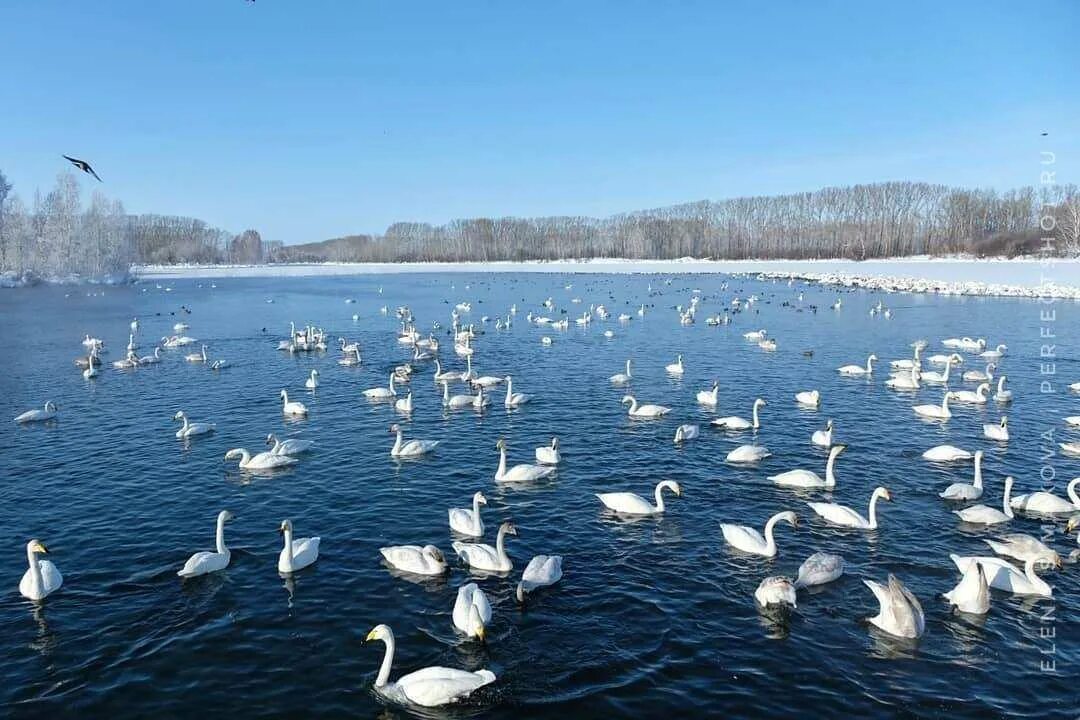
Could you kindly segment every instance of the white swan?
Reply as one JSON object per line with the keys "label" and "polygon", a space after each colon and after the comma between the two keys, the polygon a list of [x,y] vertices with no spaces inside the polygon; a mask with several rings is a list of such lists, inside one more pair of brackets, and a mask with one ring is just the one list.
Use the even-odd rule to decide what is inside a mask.
{"label": "white swan", "polygon": [[[950,553],[950,558],[962,573],[966,571],[971,563],[977,563],[982,566],[988,583],[992,587],[1019,595],[1030,595],[1046,597],[1052,597],[1052,587],[1035,574],[1035,565],[1039,561],[1032,557],[1025,561],[1023,572],[1007,561],[995,557],[981,556],[960,556]],[[1055,567],[1061,567],[1060,559]]]}
{"label": "white swan", "polygon": [[817,586],[831,582],[839,578],[844,572],[845,564],[843,556],[821,552],[816,552],[809,557],[802,564],[799,569],[797,578],[794,584],[794,588],[803,588]]}
{"label": "white swan", "polygon": [[395,411],[406,414],[410,414],[413,410],[413,395],[411,391],[403,398],[398,398],[395,402]]}
{"label": "white swan", "polygon": [[178,571],[177,575],[184,578],[194,577],[222,570],[228,566],[231,558],[231,553],[224,541],[224,524],[233,517],[231,512],[224,510],[218,513],[216,524],[216,537],[215,551],[204,551],[193,554],[187,561],[182,569]]}
{"label": "white swan", "polygon": [[678,483],[672,480],[663,480],[656,485],[654,492],[656,504],[651,504],[644,498],[634,493],[626,492],[598,493],[596,496],[606,508],[620,514],[642,516],[662,514],[666,510],[662,491],[666,489],[672,492],[677,496],[681,496],[681,489]]}
{"label": "white swan", "polygon": [[473,397],[472,406],[476,411],[481,411],[486,407],[490,406],[491,402],[485,395],[483,385],[479,385],[477,388],[477,395]]}
{"label": "white swan", "polygon": [[176,431],[175,436],[178,439],[185,439],[197,436],[213,433],[216,426],[212,423],[190,423],[188,418],[183,411],[178,411],[173,418],[174,421],[182,421],[182,427]]}
{"label": "white swan", "polygon": [[983,425],[983,434],[986,438],[999,441],[1008,441],[1010,438],[1008,428],[1008,423],[1007,416],[1002,416],[998,424],[990,423]]}
{"label": "white swan", "polygon": [[834,488],[836,484],[834,469],[835,460],[847,447],[846,445],[839,444],[831,446],[829,453],[824,480],[813,471],[798,469],[767,477],[776,484],[784,486],[807,488]]}
{"label": "white swan", "polygon": [[966,381],[976,381],[980,382],[987,381],[992,381],[993,377],[993,372],[996,368],[995,363],[988,363],[985,370],[986,371],[972,370],[967,371],[962,374],[962,379]]}
{"label": "white swan", "polygon": [[1001,375],[998,377],[996,391],[994,395],[994,400],[1000,403],[1007,403],[1012,401],[1013,397],[1013,391],[1004,388],[1007,375]]}
{"label": "white swan", "polygon": [[997,554],[1013,558],[1021,562],[1025,562],[1029,559],[1033,559],[1046,565],[1054,565],[1061,562],[1060,555],[1041,541],[1033,536],[1021,533],[1013,533],[999,536],[998,538],[983,540]]}
{"label": "white swan", "polygon": [[979,356],[988,360],[996,360],[1000,359],[1008,348],[1007,344],[998,344],[995,349],[983,351]]}
{"label": "white swan", "polygon": [[921,362],[921,356],[922,346],[917,344],[914,347],[914,354],[913,358],[896,360],[890,362],[890,368],[897,370],[909,370],[919,366]]}
{"label": "white swan", "polygon": [[1013,519],[1013,511],[1010,504],[1010,496],[1014,481],[1011,476],[1006,476],[1004,485],[1003,511],[981,504],[972,506],[953,512],[965,522],[975,524],[992,525],[1007,522]]}
{"label": "white swan", "polygon": [[762,329],[757,331],[751,331],[743,334],[744,339],[751,341],[759,341],[764,340],[767,334],[766,330]]}
{"label": "white swan", "polygon": [[923,459],[935,462],[952,462],[971,459],[973,456],[971,452],[962,449],[948,444],[942,444],[929,449],[922,454]]}
{"label": "white swan", "polygon": [[791,511],[782,511],[772,516],[764,526],[764,535],[753,527],[722,523],[720,526],[725,541],[732,546],[741,551],[767,557],[775,557],[777,553],[777,548],[774,537],[774,527],[776,523],[782,520],[789,523],[794,528],[798,527],[797,515]]}
{"label": "white swan", "polygon": [[752,412],[752,422],[737,416],[731,416],[713,419],[711,425],[727,430],[744,430],[752,428],[756,430],[760,428],[759,412],[759,408],[766,406],[767,402],[761,398],[757,398],[754,402]]}
{"label": "white swan", "polygon": [[1080,483],[1080,476],[1069,481],[1066,488],[1067,500],[1049,492],[1039,491],[1029,494],[1024,494],[1011,498],[1010,507],[1015,510],[1048,515],[1057,514],[1067,514],[1080,511],[1080,496],[1077,492],[1077,487]]}
{"label": "white swan", "polygon": [[496,447],[500,454],[499,464],[494,476],[495,482],[529,482],[545,478],[551,475],[556,471],[556,467],[552,465],[519,464],[507,469],[507,455],[506,451],[507,445],[505,439],[500,438],[497,442]]}
{"label": "white swan", "polygon": [[795,394],[795,400],[797,404],[807,407],[817,408],[820,404],[820,391],[815,389],[810,391],[801,391]]}
{"label": "white swan", "polygon": [[663,416],[672,411],[670,407],[663,406],[652,404],[639,405],[636,399],[630,395],[625,395],[622,400],[622,404],[630,404],[628,415],[635,418],[658,418]]}
{"label": "white swan", "polygon": [[990,384],[984,382],[977,386],[976,391],[962,390],[952,392],[953,399],[958,402],[977,404],[983,404],[987,403]]}
{"label": "white swan", "polygon": [[983,484],[981,467],[983,456],[983,450],[977,450],[974,455],[974,479],[972,484],[960,483],[952,483],[938,496],[944,499],[957,501],[968,500],[974,500],[980,498],[983,493]]}
{"label": "white swan", "polygon": [[752,444],[745,444],[739,446],[727,453],[725,460],[732,463],[755,463],[767,457],[771,456],[771,452],[767,448],[763,446]]}
{"label": "white swan", "polygon": [[984,614],[989,611],[990,599],[989,588],[983,567],[980,563],[970,563],[962,575],[961,579],[953,589],[943,594],[944,598],[960,612],[978,615]]}
{"label": "white swan", "polygon": [[438,446],[441,441],[419,440],[410,440],[407,442],[403,441],[403,432],[401,428],[398,424],[393,424],[390,428],[390,432],[396,436],[395,442],[390,451],[391,457],[414,457],[430,453]]}
{"label": "white swan", "polygon": [[470,394],[459,394],[451,396],[449,393],[449,386],[447,382],[443,382],[443,407],[451,409],[461,409],[473,406],[477,396]]}
{"label": "white swan", "polygon": [[245,448],[234,448],[225,453],[224,460],[239,459],[239,468],[244,469],[256,470],[265,469],[274,469],[288,466],[298,463],[297,459],[288,455],[276,454],[271,451],[260,452],[253,456]]}
{"label": "white swan", "polygon": [[397,393],[395,387],[395,373],[389,374],[389,387],[378,387],[364,390],[363,395],[370,400],[387,400],[396,397]]}
{"label": "white swan", "polygon": [[395,682],[388,682],[396,647],[393,632],[388,626],[380,624],[371,630],[364,641],[382,640],[386,646],[384,658],[374,685],[377,692],[391,700],[400,703],[411,703],[425,707],[435,707],[455,702],[468,696],[478,689],[495,681],[496,677],[492,672],[483,669],[473,672],[437,666],[427,667],[401,677]]}
{"label": "white swan", "polygon": [[884,487],[877,487],[873,492],[869,501],[868,518],[864,517],[849,507],[833,503],[811,502],[807,503],[816,514],[832,524],[861,529],[876,529],[878,525],[876,513],[876,506],[879,499],[891,501],[892,497],[888,489]]}
{"label": "white swan", "polygon": [[709,407],[715,407],[718,403],[718,394],[719,382],[714,380],[713,384],[710,390],[702,390],[697,392],[696,399],[699,404]]}
{"label": "white swan", "polygon": [[52,400],[45,402],[43,410],[29,410],[15,417],[14,422],[19,423],[42,422],[56,419],[58,407]]}
{"label": "white swan", "polygon": [[561,579],[563,574],[562,565],[563,557],[556,555],[551,556],[543,555],[537,555],[532,558],[523,572],[522,579],[518,584],[516,590],[516,598],[519,603],[525,603],[525,594],[538,588],[551,586]]}
{"label": "white swan", "polygon": [[319,385],[318,377],[319,373],[317,369],[312,369],[308,378],[305,382],[305,387],[309,389],[316,389]]}
{"label": "white swan", "polygon": [[876,354],[871,354],[867,359],[865,367],[853,364],[843,366],[837,369],[837,372],[844,375],[863,376],[872,374],[872,363],[878,360]]}
{"label": "white swan", "polygon": [[833,443],[833,436],[834,424],[832,419],[828,419],[825,428],[814,432],[811,437],[812,444],[821,447],[831,447]]}
{"label": "white swan", "polygon": [[438,548],[432,545],[421,546],[415,545],[402,545],[381,547],[380,552],[386,562],[391,566],[399,570],[413,574],[429,576],[444,574],[448,568],[444,555]]}
{"label": "white swan", "polygon": [[628,383],[632,380],[631,367],[631,359],[626,360],[625,373],[619,373],[612,375],[609,379],[612,384],[619,385],[623,385]]}
{"label": "white swan", "polygon": [[61,587],[63,582],[62,574],[50,560],[38,558],[38,554],[49,554],[48,548],[39,540],[33,539],[26,544],[26,551],[28,567],[21,579],[19,585],[20,594],[29,600],[40,601]]}
{"label": "white swan", "polygon": [[318,559],[321,537],[316,537],[293,539],[293,526],[290,519],[284,519],[279,528],[283,536],[283,548],[280,553],[277,567],[279,573],[293,573],[311,565]]}
{"label": "white swan", "polygon": [[887,584],[882,584],[871,580],[863,579],[864,584],[871,589],[879,603],[879,614],[867,619],[871,624],[892,635],[905,638],[918,638],[925,632],[925,616],[919,601],[894,575],[889,574]]}
{"label": "white swan", "polygon": [[289,402],[286,389],[280,390],[280,397],[283,403],[282,410],[283,414],[295,416],[307,416],[308,410],[304,404],[298,401]]}
{"label": "white swan", "polygon": [[690,440],[698,438],[700,433],[700,429],[698,425],[692,424],[684,424],[679,426],[676,430],[673,443],[677,445]]}
{"label": "white swan", "polygon": [[665,371],[669,374],[682,376],[684,373],[684,368],[682,355],[678,354],[675,362],[667,364],[665,367]]}
{"label": "white swan", "polygon": [[794,608],[797,604],[796,587],[789,578],[781,576],[769,576],[762,580],[753,594],[758,605],[765,608],[776,605],[789,605]]}
{"label": "white swan", "polygon": [[160,347],[155,347],[153,355],[151,355],[140,357],[138,361],[140,365],[156,364],[160,362]]}
{"label": "white swan", "polygon": [[476,638],[482,641],[485,639],[485,626],[491,622],[492,612],[490,603],[486,595],[476,583],[468,583],[459,588],[452,613],[453,625],[460,631],[470,638]]}
{"label": "white swan", "polygon": [[535,457],[538,463],[546,465],[558,465],[561,461],[561,455],[559,449],[559,438],[553,437],[549,446],[543,446],[535,448]]}
{"label": "white swan", "polygon": [[512,376],[505,376],[506,389],[506,393],[503,405],[507,408],[515,408],[528,402],[531,398],[531,396],[520,392],[516,393],[512,391]]}
{"label": "white swan", "polygon": [[97,377],[99,373],[93,362],[93,356],[92,354],[88,356],[86,368],[82,372],[83,379],[91,379]]}
{"label": "white swan", "polygon": [[451,545],[458,555],[471,569],[492,572],[509,572],[513,567],[512,562],[505,550],[505,538],[506,534],[518,535],[516,528],[510,521],[502,523],[498,531],[495,546],[478,543],[469,543],[456,541]]}
{"label": "white swan", "polygon": [[945,361],[945,370],[942,372],[933,371],[923,372],[920,375],[920,380],[930,383],[937,384],[947,384],[949,379],[952,365],[962,363],[962,359],[958,354],[954,354],[947,357]]}
{"label": "white swan", "polygon": [[919,366],[913,366],[908,373],[902,373],[890,378],[885,381],[885,385],[890,388],[898,390],[908,390],[919,389],[920,385],[921,373]]}
{"label": "white swan", "polygon": [[314,441],[293,438],[287,439],[283,442],[278,439],[273,433],[267,435],[266,444],[272,446],[271,453],[282,455],[293,456],[307,452],[315,445]]}
{"label": "white swan", "polygon": [[457,381],[461,379],[461,373],[453,371],[449,371],[443,372],[440,361],[437,357],[435,360],[435,371],[433,376],[435,383],[444,382]]}
{"label": "white swan", "polygon": [[920,416],[933,419],[946,419],[950,418],[952,414],[948,406],[948,402],[952,394],[951,392],[945,392],[940,406],[927,404],[914,406],[913,411]]}
{"label": "white swan", "polygon": [[483,493],[478,491],[472,496],[473,503],[472,508],[450,508],[448,512],[449,524],[451,530],[460,534],[472,537],[482,537],[484,533],[484,525],[480,512],[480,505],[486,505],[487,501]]}

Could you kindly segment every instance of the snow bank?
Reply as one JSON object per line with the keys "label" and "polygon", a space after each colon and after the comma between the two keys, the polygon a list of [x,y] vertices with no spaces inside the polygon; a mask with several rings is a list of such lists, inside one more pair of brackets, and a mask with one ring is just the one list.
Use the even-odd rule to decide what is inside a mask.
{"label": "snow bank", "polygon": [[980,259],[958,256],[941,258],[919,257],[859,261],[844,260],[751,260],[739,261],[686,258],[671,260],[594,259],[520,262],[460,263],[339,263],[207,266],[143,266],[132,269],[138,279],[163,281],[191,278],[336,276],[430,272],[513,273],[545,272],[556,273],[722,273],[762,275],[768,277],[792,277],[814,282],[863,287],[877,290],[977,295],[1080,297],[1080,260],[1024,258],[1010,259]]}

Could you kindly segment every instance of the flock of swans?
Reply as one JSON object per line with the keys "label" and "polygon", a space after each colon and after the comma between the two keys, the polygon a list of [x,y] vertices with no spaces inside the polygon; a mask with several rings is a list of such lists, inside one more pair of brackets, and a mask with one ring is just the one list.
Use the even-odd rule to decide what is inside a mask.
{"label": "flock of swans", "polygon": [[[481,375],[472,368],[481,336],[459,319],[472,308],[460,303],[451,314],[453,352],[463,360],[464,370],[447,369],[439,356],[438,322],[425,337],[408,307],[396,308],[400,327],[394,344],[412,348],[412,360],[389,373],[387,383],[362,391],[368,402],[392,404],[395,411],[407,416],[414,410],[414,379],[430,363],[435,389],[425,394],[448,411],[485,412],[503,385],[502,405],[508,409],[526,408],[532,396],[515,390],[511,375]],[[941,340],[944,352],[923,357],[930,346],[925,340],[912,343],[912,357],[891,360],[885,386],[902,394],[929,384],[943,387],[941,404],[913,405],[912,414],[938,423],[950,420],[950,402],[1007,407],[1014,397],[997,371],[1007,358],[1007,345],[989,348],[984,340],[965,337]],[[1059,553],[1032,535],[1015,532],[984,539],[992,555],[950,557],[960,578],[943,597],[960,612],[982,614],[990,609],[989,587],[1016,594],[1052,597],[1052,588],[1038,572],[1063,565]],[[1003,478],[1001,503],[971,504],[984,496],[983,450],[968,451],[948,444],[928,449],[923,457],[932,463],[974,463],[973,482],[954,482],[939,493],[962,523],[1004,530],[1020,516],[1070,516],[1065,533],[1080,529],[1080,477],[1069,482],[1065,498],[1042,491],[1013,495],[1015,479]],[[388,700],[430,707],[454,702],[497,680],[492,671],[429,667],[389,680],[396,646],[392,628],[378,624],[366,639],[385,643],[385,654],[374,685]],[[482,515],[487,497],[478,489],[467,507],[447,509],[452,552],[470,572],[508,574],[516,567],[507,549],[508,538],[518,534],[513,521],[500,522],[492,544],[483,543],[487,530]],[[798,591],[832,582],[845,573],[843,556],[816,551],[801,564],[796,577],[765,576],[753,594],[761,608],[797,607]],[[917,638],[927,630],[921,602],[893,573],[884,582],[862,579],[881,607],[868,622],[894,637]],[[835,467],[848,446],[836,441],[833,418],[807,440],[828,451],[824,474],[798,467],[765,478],[779,487],[806,491],[843,492]],[[773,558],[781,551],[775,534],[779,523],[797,530],[800,516],[786,508],[752,526],[725,521],[719,525],[721,539],[738,553]],[[749,416],[716,416],[708,423],[715,432],[752,437],[725,456],[728,463],[751,466],[772,454],[760,441],[768,432],[762,416],[769,403],[758,397],[749,409]],[[838,502],[806,502],[806,508],[829,527],[866,531],[889,529],[879,516],[879,503],[894,501],[892,490],[880,485],[855,508]],[[535,463],[509,464],[507,440],[500,438],[493,444],[499,458],[491,479],[497,484],[535,482],[555,473],[562,460],[559,438],[534,450]],[[678,481],[661,480],[648,498],[623,489],[595,494],[605,511],[624,516],[656,516],[669,511],[668,502],[683,495]],[[281,440],[271,434],[265,439],[268,449],[254,454],[239,446],[224,455],[245,470],[268,471],[297,464],[315,443],[297,438]],[[494,611],[490,600],[476,582],[459,587],[453,606],[453,625],[466,641],[483,641]],[[442,576],[451,570],[446,556],[437,545],[400,544],[379,549],[386,566],[414,576]],[[28,567],[18,587],[24,597],[39,602],[62,587],[63,579],[42,541],[33,538],[26,545]],[[193,553],[176,573],[183,579],[225,570],[232,557],[224,533],[233,514],[223,509],[216,517],[214,549]],[[283,539],[276,570],[284,574],[297,572],[319,561],[320,536],[295,538],[292,522],[285,518],[278,527]],[[638,400],[630,389],[635,379],[632,360],[606,381],[622,391],[621,402],[632,422],[663,422],[673,408]],[[515,598],[524,604],[527,594],[559,583],[563,573],[561,555],[537,555],[526,565],[516,585]],[[124,360],[112,364],[120,371],[161,362],[161,351],[197,343],[178,322],[150,356],[137,356],[138,320],[134,320]],[[330,343],[322,328],[293,326],[278,348],[288,353],[325,351]],[[401,424],[388,427],[394,439],[388,451],[393,458],[418,458],[438,451],[440,440],[406,439]],[[88,335],[83,342],[86,353],[75,361],[88,380],[96,378],[105,344]],[[192,422],[182,409],[172,418],[181,425],[174,436],[187,441],[217,432],[215,423]],[[839,375],[873,381],[881,366],[875,353],[864,361],[836,368]],[[52,400],[15,418],[17,424],[56,420],[58,406]],[[793,404],[814,411],[822,406],[822,392],[811,388],[791,392]],[[696,392],[696,403],[711,413],[719,407],[719,382]],[[341,365],[363,363],[359,343],[340,338]],[[1006,416],[984,427],[984,437],[1003,444],[1010,439]],[[310,410],[280,389],[282,415],[305,418]],[[683,445],[701,437],[701,426],[684,422],[675,428],[674,443]],[[761,328],[742,335],[768,353],[777,349],[777,340]],[[526,319],[535,326],[560,326],[545,313],[555,310],[550,298]],[[223,360],[211,360],[204,345],[183,360],[217,369],[228,367]],[[687,307],[677,307],[679,323],[693,323],[699,299],[696,294]],[[673,377],[683,377],[689,369],[680,353],[663,370]],[[574,322],[582,326],[611,315],[596,305]],[[518,312],[516,306],[496,321],[499,328],[509,328]],[[303,385],[311,390],[321,386],[319,372],[312,370]],[[985,367],[956,374],[969,358],[977,358]],[[978,384],[974,390],[949,388],[957,379]],[[1063,452],[1080,453],[1080,443],[1061,443]],[[733,302],[733,307],[754,305],[754,296]],[[716,315],[708,324],[727,324],[731,317]],[[468,392],[452,394],[452,384],[464,384]],[[1080,428],[1080,417],[1068,417],[1064,422]]]}

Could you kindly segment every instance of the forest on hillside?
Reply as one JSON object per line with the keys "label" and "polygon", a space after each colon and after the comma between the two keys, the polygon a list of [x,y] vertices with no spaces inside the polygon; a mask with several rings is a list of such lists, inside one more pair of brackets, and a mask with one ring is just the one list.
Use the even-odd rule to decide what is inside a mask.
{"label": "forest on hillside", "polygon": [[476,218],[455,220],[444,225],[402,222],[391,225],[382,236],[357,235],[297,245],[263,241],[255,229],[234,234],[191,217],[127,213],[122,203],[96,190],[85,200],[76,177],[64,172],[46,194],[36,192],[28,205],[0,172],[0,272],[16,276],[97,278],[125,274],[135,264],[306,262],[365,262],[547,260],[602,257],[644,259],[704,258],[723,259],[869,258],[968,253],[981,256],[1011,256],[1048,251],[1060,256],[1080,256],[1080,194],[1074,185],[1004,191],[962,189],[916,182],[891,182],[830,188],[804,193],[697,202],[606,217]]}

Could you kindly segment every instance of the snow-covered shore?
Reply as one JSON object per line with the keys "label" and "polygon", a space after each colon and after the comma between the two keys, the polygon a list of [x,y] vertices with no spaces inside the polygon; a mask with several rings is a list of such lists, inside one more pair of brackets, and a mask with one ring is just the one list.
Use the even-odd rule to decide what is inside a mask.
{"label": "snow-covered shore", "polygon": [[163,281],[192,278],[335,276],[432,272],[595,273],[722,273],[763,275],[767,277],[792,277],[812,282],[862,287],[883,291],[925,292],[960,295],[1080,298],[1080,260],[1057,258],[1045,261],[1035,258],[999,259],[909,257],[858,262],[847,260],[703,260],[688,258],[673,260],[642,260],[612,259],[471,263],[345,263],[203,266],[140,266],[132,269],[133,275],[142,280]]}

